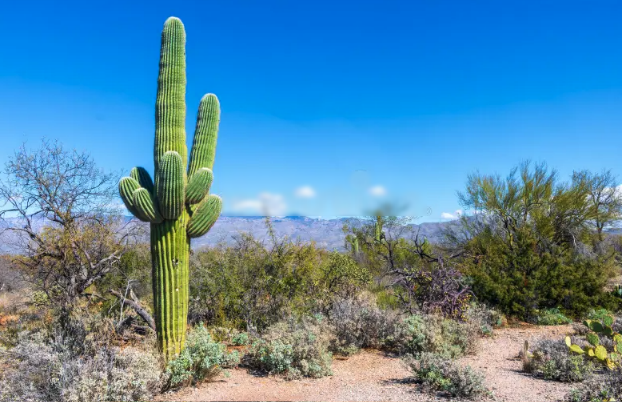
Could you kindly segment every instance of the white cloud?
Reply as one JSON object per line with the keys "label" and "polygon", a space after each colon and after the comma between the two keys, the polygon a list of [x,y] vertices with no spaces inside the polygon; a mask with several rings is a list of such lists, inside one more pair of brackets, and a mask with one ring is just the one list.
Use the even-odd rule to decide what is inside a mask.
{"label": "white cloud", "polygon": [[374,186],[369,189],[369,193],[374,196],[379,197],[386,195],[387,191],[384,187],[380,185],[375,185],[377,186]]}
{"label": "white cloud", "polygon": [[317,195],[316,194],[315,190],[310,186],[304,186],[300,187],[296,190],[295,195],[300,198],[313,198]]}
{"label": "white cloud", "polygon": [[452,213],[445,212],[441,213],[441,218],[444,219],[452,220],[457,219],[463,214],[463,212],[460,208]]}
{"label": "white cloud", "polygon": [[252,199],[248,199],[250,200],[244,200],[235,202],[232,207],[233,210],[241,212],[246,211],[259,212],[261,209],[262,205],[260,200]]}
{"label": "white cloud", "polygon": [[287,207],[282,195],[265,192],[258,195],[258,198],[238,201],[233,204],[232,210],[236,212],[251,213],[262,214],[266,213],[272,216],[281,216],[285,215]]}

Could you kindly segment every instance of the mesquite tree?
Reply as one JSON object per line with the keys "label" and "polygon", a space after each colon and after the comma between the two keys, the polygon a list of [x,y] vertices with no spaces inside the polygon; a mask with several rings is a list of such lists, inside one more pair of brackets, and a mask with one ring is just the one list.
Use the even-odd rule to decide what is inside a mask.
{"label": "mesquite tree", "polygon": [[39,149],[30,150],[23,146],[7,161],[3,176],[0,180],[0,243],[15,253],[11,259],[12,265],[19,268],[34,289],[45,292],[54,305],[65,310],[71,310],[81,297],[88,295],[87,289],[98,282],[119,265],[121,257],[138,234],[138,228],[123,224],[120,215],[111,205],[115,199],[116,175],[105,172],[97,167],[92,158],[86,153],[64,149],[59,143],[44,141]]}
{"label": "mesquite tree", "polygon": [[212,170],[214,161],[220,112],[218,98],[212,94],[205,95],[200,102],[193,144],[188,164],[185,128],[186,107],[185,102],[186,73],[185,68],[185,32],[183,24],[178,18],[171,17],[165,22],[162,34],[156,110],[156,127],[154,153],[155,184],[145,169],[141,167],[134,168],[129,177],[124,177],[119,184],[120,195],[129,211],[142,221],[150,222],[154,308],[154,318],[160,347],[166,358],[170,359],[181,352],[185,342],[188,308],[188,268],[191,238],[206,234],[220,215],[222,204],[220,197],[208,194],[213,177]]}

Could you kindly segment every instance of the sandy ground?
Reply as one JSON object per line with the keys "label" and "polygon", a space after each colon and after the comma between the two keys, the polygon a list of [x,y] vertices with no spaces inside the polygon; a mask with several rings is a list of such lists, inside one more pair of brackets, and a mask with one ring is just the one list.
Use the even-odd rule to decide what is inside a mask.
{"label": "sandy ground", "polygon": [[526,374],[521,372],[522,363],[517,354],[522,348],[526,339],[531,345],[538,339],[546,338],[551,339],[562,339],[565,335],[574,333],[571,325],[560,326],[511,328],[496,330],[493,338],[484,339],[482,343],[482,349],[477,355],[462,359],[461,362],[485,373],[487,387],[492,391],[496,400],[502,402],[533,402],[560,401],[573,386],[570,384],[536,379]]}
{"label": "sandy ground", "polygon": [[[388,356],[381,352],[366,350],[345,360],[336,359],[333,363],[334,376],[317,379],[307,379],[295,381],[286,381],[277,377],[256,376],[243,369],[229,370],[229,377],[222,374],[213,381],[175,393],[169,393],[158,397],[158,401],[362,401],[448,401],[445,397],[421,393],[416,385],[410,381],[410,373],[398,358]],[[477,355],[462,359],[459,363],[466,364],[485,372],[487,385],[494,395],[494,400],[506,402],[532,402],[559,401],[571,389],[571,385],[535,379],[521,372],[521,362],[517,356],[525,340],[532,342],[539,338],[558,338],[573,331],[571,326],[550,326],[500,329],[496,331],[494,337],[482,339],[482,349]]]}

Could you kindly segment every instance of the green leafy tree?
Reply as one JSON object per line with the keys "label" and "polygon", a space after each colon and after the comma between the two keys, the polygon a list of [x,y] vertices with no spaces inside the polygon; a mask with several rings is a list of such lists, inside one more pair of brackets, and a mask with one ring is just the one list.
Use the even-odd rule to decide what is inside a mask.
{"label": "green leafy tree", "polygon": [[462,218],[462,230],[451,233],[449,239],[454,248],[462,252],[461,269],[473,279],[473,291],[480,299],[499,306],[505,313],[532,320],[538,309],[561,307],[571,314],[578,315],[585,313],[589,307],[609,304],[610,300],[602,290],[616,267],[612,253],[599,253],[592,241],[599,213],[590,196],[594,186],[594,176],[583,174],[574,176],[570,182],[560,182],[556,172],[548,169],[546,165],[526,162],[511,171],[507,177],[474,174],[469,176],[465,192],[459,194],[462,206],[476,213]]}

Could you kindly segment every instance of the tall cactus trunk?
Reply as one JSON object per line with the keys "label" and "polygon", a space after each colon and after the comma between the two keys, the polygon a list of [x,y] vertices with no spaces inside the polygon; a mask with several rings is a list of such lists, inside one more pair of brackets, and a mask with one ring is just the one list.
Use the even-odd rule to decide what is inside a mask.
{"label": "tall cactus trunk", "polygon": [[134,168],[129,177],[122,178],[119,184],[120,195],[129,211],[142,221],[150,222],[154,308],[157,336],[161,350],[168,361],[183,350],[187,327],[190,239],[205,235],[216,221],[222,208],[222,202],[219,196],[208,194],[213,178],[213,167],[220,114],[219,100],[212,94],[205,95],[200,102],[191,156],[188,164],[185,127],[186,106],[185,101],[186,74],[185,69],[185,29],[179,18],[170,17],[165,23],[162,34],[160,64],[156,105],[156,127],[154,151],[155,185],[145,168],[140,167]]}
{"label": "tall cactus trunk", "polygon": [[190,239],[187,235],[185,229],[188,217],[188,213],[183,213],[177,220],[151,224],[152,279],[154,299],[154,313],[158,342],[167,359],[180,353],[184,345],[187,326],[188,300]]}

